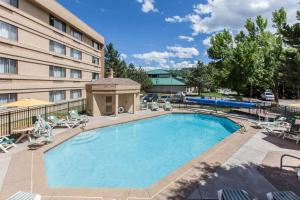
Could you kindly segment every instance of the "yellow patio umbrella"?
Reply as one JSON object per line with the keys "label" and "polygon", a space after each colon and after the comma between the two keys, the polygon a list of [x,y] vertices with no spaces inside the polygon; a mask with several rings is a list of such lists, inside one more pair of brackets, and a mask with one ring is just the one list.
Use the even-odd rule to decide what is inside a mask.
{"label": "yellow patio umbrella", "polygon": [[296,104],[292,104],[289,106],[300,108],[300,103]]}
{"label": "yellow patio umbrella", "polygon": [[29,99],[22,99],[14,102],[8,103],[2,106],[9,107],[30,107],[37,106],[48,105],[52,104],[51,102],[43,101],[35,99],[27,98]]}

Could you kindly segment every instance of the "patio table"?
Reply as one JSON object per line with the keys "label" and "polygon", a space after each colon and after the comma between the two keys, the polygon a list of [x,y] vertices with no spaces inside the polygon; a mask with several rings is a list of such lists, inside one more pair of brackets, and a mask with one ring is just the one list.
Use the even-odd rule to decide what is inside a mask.
{"label": "patio table", "polygon": [[31,133],[34,129],[34,127],[28,127],[26,128],[20,129],[16,129],[11,132],[14,134],[21,134],[21,135],[16,141],[16,143],[18,143],[25,137],[27,137],[29,142],[31,141],[30,133],[31,135]]}

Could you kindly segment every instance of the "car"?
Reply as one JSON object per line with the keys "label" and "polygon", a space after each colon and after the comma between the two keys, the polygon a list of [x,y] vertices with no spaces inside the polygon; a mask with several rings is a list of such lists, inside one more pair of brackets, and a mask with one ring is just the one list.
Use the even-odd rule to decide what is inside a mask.
{"label": "car", "polygon": [[162,103],[164,103],[170,101],[170,96],[160,96],[157,101],[157,102]]}
{"label": "car", "polygon": [[156,102],[158,99],[158,95],[154,93],[149,93],[149,94],[145,96],[143,100],[147,102]]}
{"label": "car", "polygon": [[269,101],[274,101],[275,99],[275,97],[273,93],[268,91],[261,94],[261,96],[262,100]]}

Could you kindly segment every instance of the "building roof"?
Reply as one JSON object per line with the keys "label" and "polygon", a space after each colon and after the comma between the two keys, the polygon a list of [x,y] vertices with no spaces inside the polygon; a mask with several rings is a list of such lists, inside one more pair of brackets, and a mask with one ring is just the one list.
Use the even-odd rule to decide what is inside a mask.
{"label": "building roof", "polygon": [[152,84],[155,86],[184,86],[186,85],[184,81],[176,78],[151,78]]}
{"label": "building roof", "polygon": [[82,31],[93,39],[104,44],[104,37],[76,16],[69,11],[56,1],[50,0],[33,0],[36,4],[52,13],[58,17],[65,20],[67,19],[67,21],[66,22],[70,24],[76,28]]}
{"label": "building roof", "polygon": [[119,85],[136,86],[140,86],[140,84],[135,81],[132,80],[127,78],[100,78],[99,80],[95,81],[92,82],[87,84],[88,85]]}
{"label": "building roof", "polygon": [[169,74],[171,73],[167,70],[159,69],[155,69],[157,70],[153,70],[147,71],[147,74]]}

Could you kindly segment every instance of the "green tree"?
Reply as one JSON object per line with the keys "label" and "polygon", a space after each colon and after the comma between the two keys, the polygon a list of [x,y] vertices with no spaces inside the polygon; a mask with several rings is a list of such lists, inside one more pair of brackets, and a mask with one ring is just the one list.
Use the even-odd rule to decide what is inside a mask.
{"label": "green tree", "polygon": [[197,67],[191,70],[187,76],[187,84],[192,87],[197,87],[198,93],[198,95],[201,95],[201,91],[202,93],[205,88],[210,88],[212,84],[211,79],[211,74],[208,65],[206,65],[200,61],[198,61],[197,66]]}
{"label": "green tree", "polygon": [[[235,37],[226,30],[220,33],[217,33],[211,40],[212,45],[208,50],[208,55],[213,61],[213,66],[219,71],[219,75],[215,75],[215,77],[220,86],[229,88],[239,93],[243,93],[249,85],[254,86],[262,87],[266,89],[271,88],[274,94],[276,102],[278,102],[278,89],[283,76],[283,65],[284,53],[282,37],[278,34],[274,34],[266,30],[267,24],[267,20],[260,16],[258,16],[255,21],[248,19],[245,24],[246,32],[240,31]],[[282,21],[285,21],[276,15],[276,17]]]}
{"label": "green tree", "polygon": [[114,72],[114,76],[117,78],[122,78],[126,77],[126,63],[120,58],[120,54],[119,53],[114,47],[112,43],[110,43],[106,45],[105,52],[105,77],[108,77],[110,71],[112,68]]}
{"label": "green tree", "polygon": [[128,68],[127,69],[127,77],[141,84],[141,89],[142,91],[146,91],[146,90],[151,88],[152,87],[152,83],[148,75],[141,67],[137,68],[132,64],[129,64]]}
{"label": "green tree", "polygon": [[[274,27],[277,28],[277,32],[281,34],[283,38],[284,43],[288,46],[287,47],[285,51],[285,63],[286,67],[285,70],[284,79],[287,85],[291,86],[293,88],[297,91],[297,97],[300,98],[300,23],[298,22],[294,24],[292,25],[288,25],[286,21],[286,14],[285,10],[282,8],[277,11],[276,10],[273,14]],[[297,12],[297,18],[299,22],[300,19],[300,11]]]}

